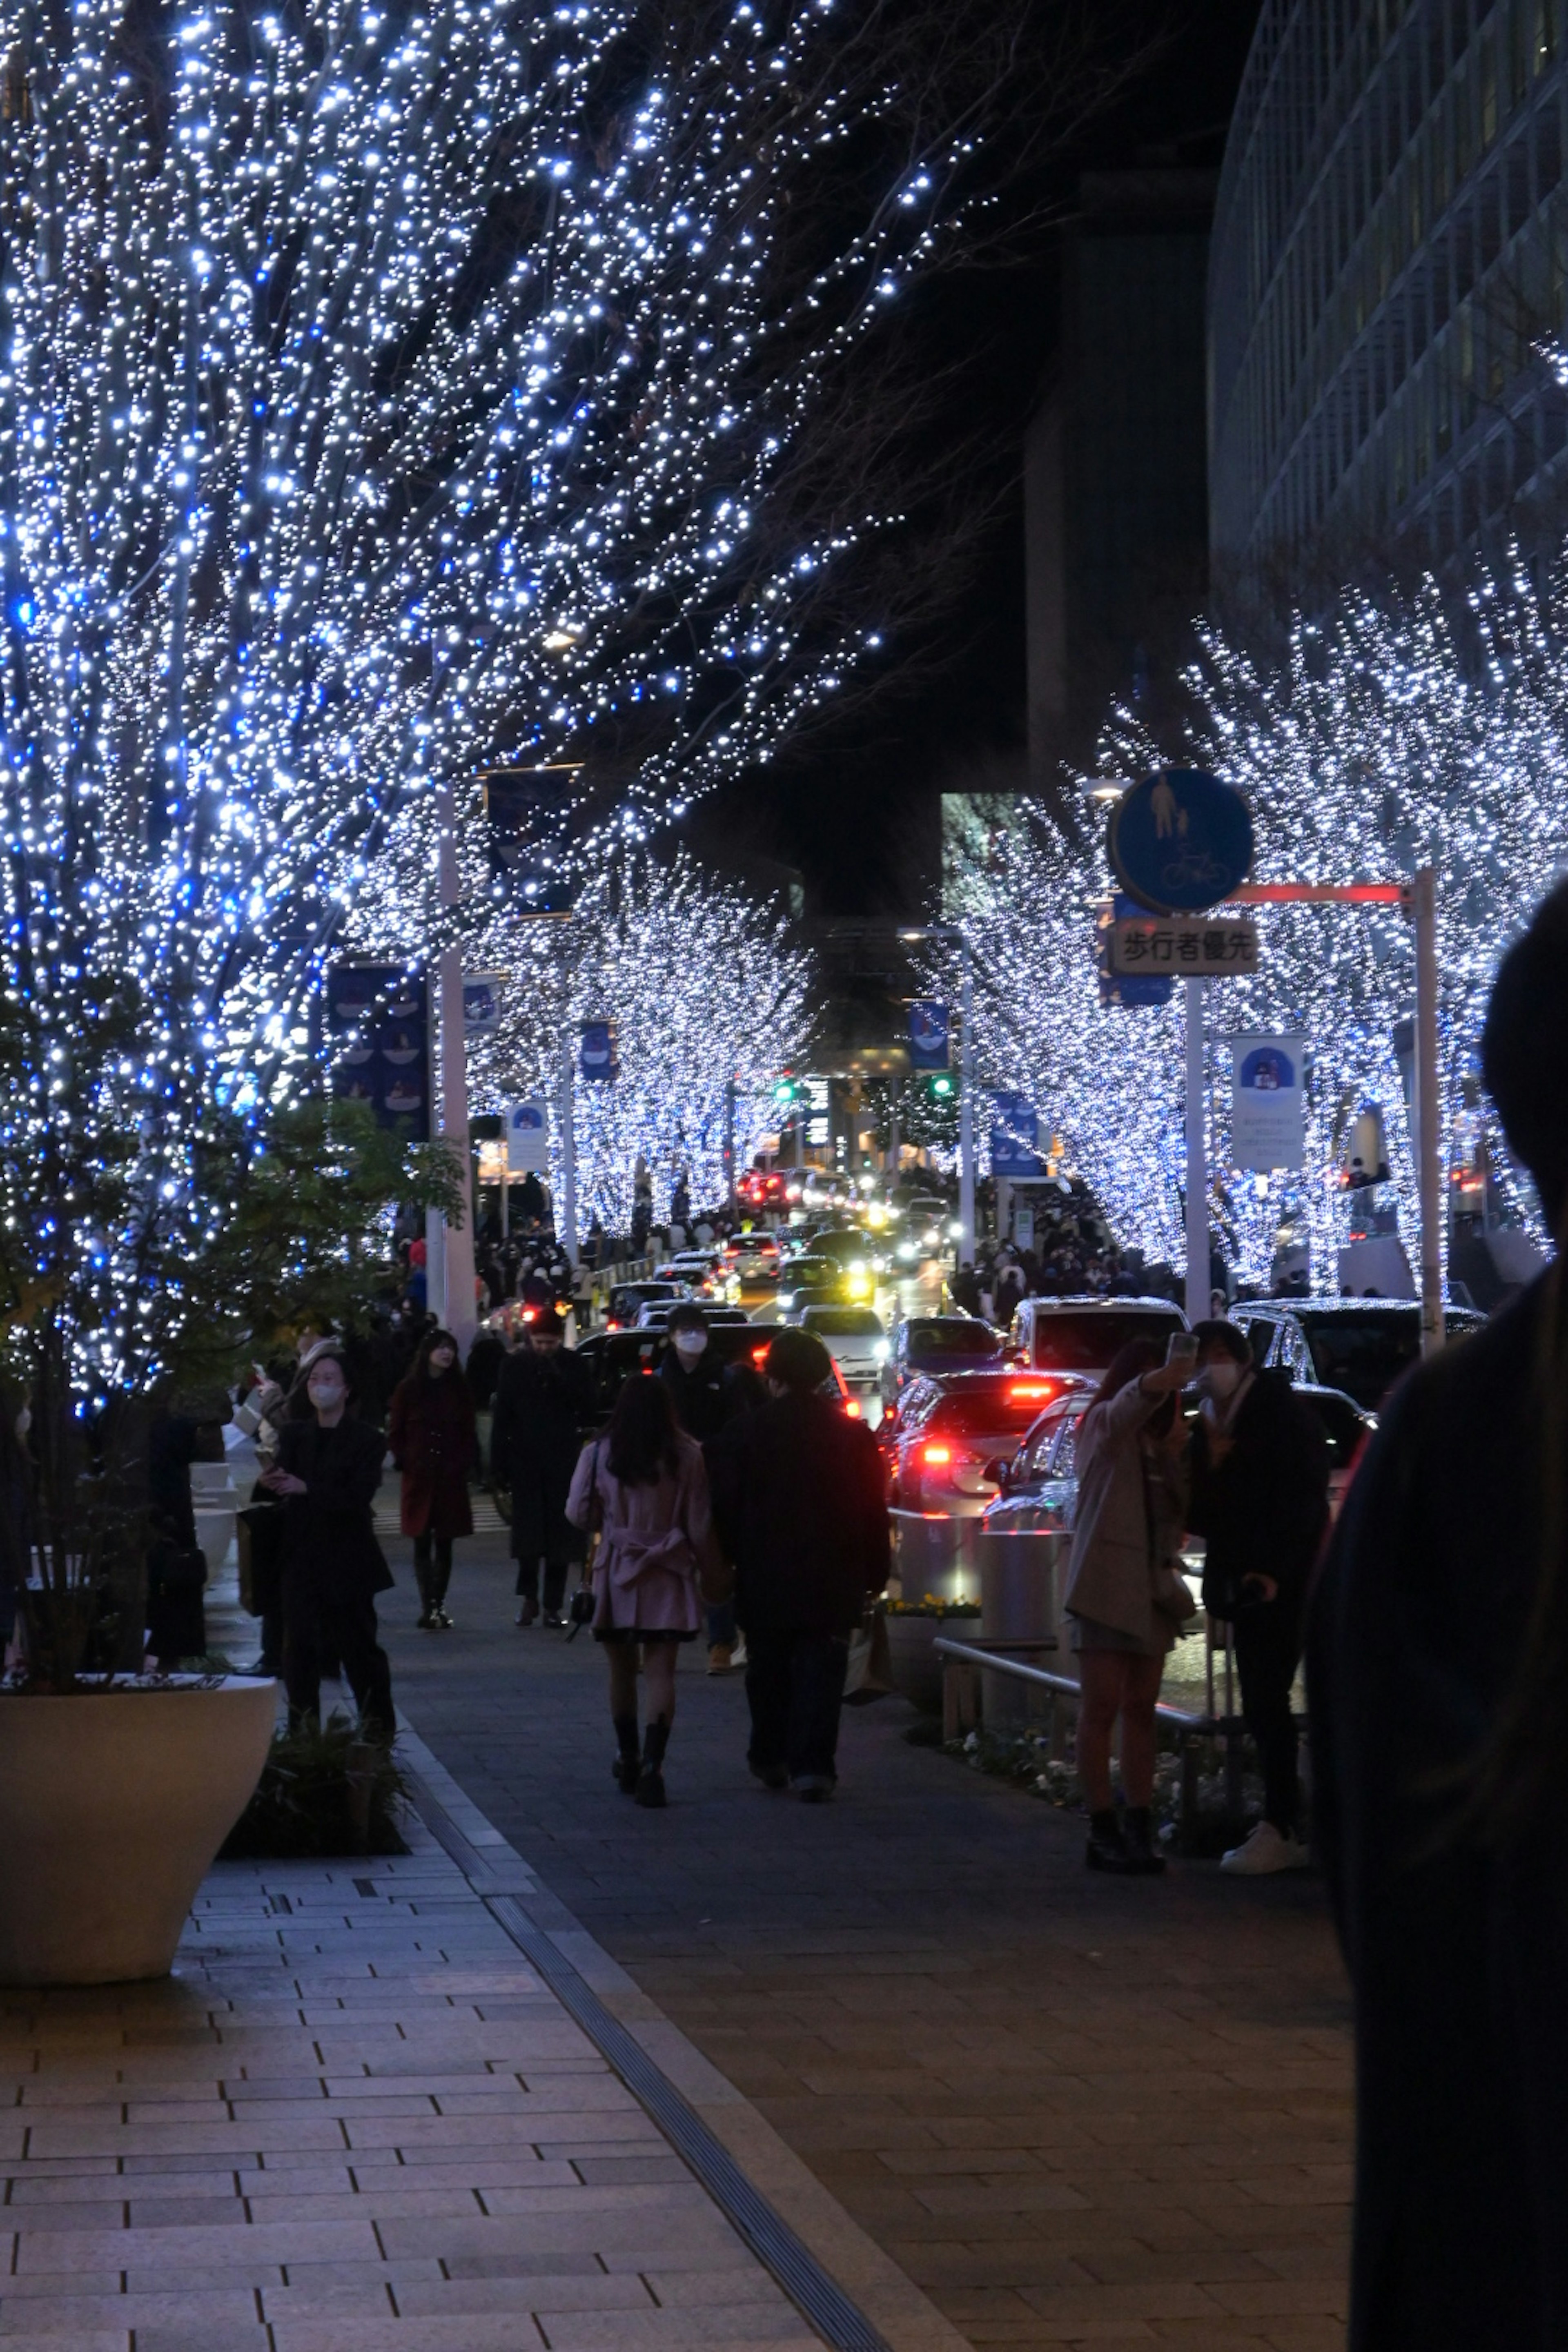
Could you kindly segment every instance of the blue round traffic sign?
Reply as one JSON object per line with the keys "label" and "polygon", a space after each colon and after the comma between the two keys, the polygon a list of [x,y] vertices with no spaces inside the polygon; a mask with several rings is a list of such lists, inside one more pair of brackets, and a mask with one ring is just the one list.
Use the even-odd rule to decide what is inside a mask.
{"label": "blue round traffic sign", "polygon": [[1226,898],[1247,878],[1254,852],[1253,826],[1246,801],[1238,791],[1204,771],[1166,768],[1131,786],[1111,807],[1108,830],[1108,856],[1116,877],[1126,893],[1152,911],[1168,915],[1202,912]]}

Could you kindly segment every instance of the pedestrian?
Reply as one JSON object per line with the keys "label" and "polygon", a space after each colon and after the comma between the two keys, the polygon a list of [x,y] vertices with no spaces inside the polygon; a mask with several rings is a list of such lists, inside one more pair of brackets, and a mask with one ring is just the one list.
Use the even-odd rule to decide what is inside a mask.
{"label": "pedestrian", "polygon": [[882,1459],[864,1423],[846,1416],[823,1391],[832,1379],[831,1359],[816,1335],[790,1327],[776,1333],[764,1362],[771,1401],[731,1422],[708,1448],[708,1467],[720,1545],[736,1570],[736,1612],[747,1645],[746,1689],[751,1716],[750,1769],[770,1790],[791,1786],[805,1801],[825,1802],[836,1787],[837,1738],[850,1635],[861,1625],[868,1598],[885,1589],[890,1564],[890,1538]]}
{"label": "pedestrian", "polygon": [[578,1354],[563,1346],[564,1324],[554,1307],[545,1305],[527,1323],[525,1342],[500,1366],[493,1408],[492,1475],[497,1487],[511,1496],[511,1551],[518,1563],[516,1623],[530,1627],[540,1615],[542,1568],[544,1624],[561,1626],[567,1568],[584,1556],[580,1536],[566,1516],[566,1505],[582,1444],[596,1419],[593,1376]]}
{"label": "pedestrian", "polygon": [[[593,1570],[594,1635],[605,1648],[609,1669],[610,1709],[618,1748],[613,1770],[620,1789],[647,1808],[667,1803],[663,1765],[675,1712],[677,1652],[700,1630],[703,1581],[711,1589],[719,1570],[701,1446],[678,1426],[668,1387],[656,1380],[629,1379],[622,1387],[606,1435],[582,1450],[566,1509],[575,1527],[601,1533]],[[637,1692],[639,1650],[647,1696],[647,1724],[639,1748]]]}
{"label": "pedestrian", "polygon": [[1419,1365],[1394,1391],[1356,1472],[1311,1600],[1308,1652],[1315,1843],[1326,1871],[1354,1997],[1358,2085],[1356,2181],[1349,2347],[1354,2352],[1553,2352],[1568,2343],[1568,2032],[1562,1990],[1568,1979],[1568,1849],[1563,1791],[1568,1783],[1568,1562],[1562,1474],[1568,1414],[1568,887],[1558,887],[1501,963],[1483,1031],[1480,1068],[1516,1169],[1528,1170],[1558,1252],[1550,1268],[1479,1330]]}
{"label": "pedestrian", "polygon": [[1299,1743],[1290,1694],[1301,1656],[1307,1591],[1329,1520],[1327,1454],[1318,1417],[1293,1391],[1287,1371],[1258,1370],[1247,1333],[1227,1319],[1211,1318],[1194,1326],[1203,1404],[1192,1442],[1189,1526],[1206,1538],[1203,1599],[1210,1620],[1231,1623],[1245,1724],[1257,1747],[1264,1782],[1263,1816],[1242,1843],[1223,1855],[1221,1868],[1234,1874],[1264,1874],[1305,1867],[1310,1856],[1300,1833]]}
{"label": "pedestrian", "polygon": [[[700,1303],[681,1302],[671,1310],[667,1325],[668,1345],[658,1374],[668,1390],[679,1425],[688,1434],[705,1446],[745,1405],[729,1368],[712,1345],[707,1318]],[[732,1598],[707,1609],[708,1674],[721,1675],[733,1670],[738,1630]]]}
{"label": "pedestrian", "polygon": [[[1076,1741],[1078,1769],[1090,1818],[1085,1861],[1089,1868],[1126,1874],[1158,1874],[1165,1863],[1153,1840],[1152,1811],[1156,1755],[1156,1709],[1165,1659],[1193,1604],[1176,1565],[1185,1513],[1184,1440],[1177,1394],[1192,1375],[1190,1352],[1165,1363],[1152,1339],[1130,1340],[1117,1352],[1079,1425],[1076,1444],[1077,1496],[1064,1611],[1072,1617],[1071,1645],[1078,1656],[1081,1694]],[[1110,1777],[1112,1733],[1120,1717],[1123,1816],[1118,1820]]]}
{"label": "pedestrian", "polygon": [[395,1727],[388,1661],[380,1643],[374,1600],[394,1582],[374,1529],[374,1507],[384,1453],[381,1433],[349,1413],[350,1393],[342,1358],[328,1346],[313,1352],[306,1375],[307,1411],[284,1422],[279,1431],[277,1462],[257,1483],[284,1501],[281,1559],[283,1666],[291,1727],[318,1718],[323,1662],[340,1661],[354,1695],[366,1737],[391,1744]]}
{"label": "pedestrian", "polygon": [[401,1475],[401,1532],[414,1540],[414,1567],[422,1607],[417,1623],[420,1630],[450,1630],[454,1622],[446,1608],[454,1540],[473,1532],[468,1480],[478,1459],[475,1408],[468,1381],[459,1367],[458,1344],[452,1334],[438,1328],[425,1336],[410,1370],[391,1400],[390,1451]]}

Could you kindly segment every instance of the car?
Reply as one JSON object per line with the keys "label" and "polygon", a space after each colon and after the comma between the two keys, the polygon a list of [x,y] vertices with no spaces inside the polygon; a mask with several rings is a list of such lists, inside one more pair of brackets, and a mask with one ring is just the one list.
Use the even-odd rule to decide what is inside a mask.
{"label": "car", "polygon": [[[1366,1411],[1377,1412],[1398,1378],[1420,1358],[1422,1309],[1416,1301],[1362,1298],[1276,1298],[1236,1303],[1230,1316],[1247,1334],[1258,1364],[1286,1368],[1294,1381],[1310,1382],[1345,1392]],[[1477,1310],[1449,1306],[1446,1310],[1446,1335],[1453,1340],[1485,1324],[1486,1317]]]}
{"label": "car", "polygon": [[[710,1330],[723,1325],[737,1324],[750,1325],[751,1318],[743,1307],[724,1302],[704,1299],[697,1302],[701,1307]],[[646,1303],[640,1310],[633,1329],[666,1329],[677,1302],[654,1301]]]}
{"label": "car", "polygon": [[[594,1333],[580,1343],[577,1352],[593,1377],[596,1414],[601,1423],[607,1423],[624,1382],[634,1375],[657,1373],[670,1342],[665,1329],[648,1328],[630,1331]],[[710,1345],[726,1364],[748,1364],[760,1372],[772,1341],[773,1331],[749,1323],[726,1321],[710,1328]],[[860,1402],[851,1396],[836,1363],[823,1390],[852,1418],[861,1417]]]}
{"label": "car", "polygon": [[889,1462],[891,1500],[896,1507],[928,1517],[962,1517],[980,1515],[997,1489],[994,1474],[1000,1457],[1009,1457],[1046,1404],[1077,1383],[1068,1376],[1038,1375],[1011,1368],[918,1379],[906,1391],[883,1446]]}
{"label": "car", "polygon": [[898,1263],[905,1267],[941,1252],[949,1237],[948,1229],[952,1215],[948,1203],[931,1196],[916,1195],[906,1203],[892,1255]]}
{"label": "car", "polygon": [[986,1369],[996,1365],[1005,1354],[1005,1342],[991,1326],[977,1318],[961,1315],[921,1315],[902,1318],[895,1326],[889,1341],[889,1351],[880,1385],[885,1404],[896,1403],[904,1386],[917,1376]]}
{"label": "car", "polygon": [[760,1287],[776,1280],[780,1265],[780,1244],[773,1235],[748,1233],[734,1237],[725,1244],[725,1255],[731,1269],[743,1287]]}
{"label": "car", "polygon": [[673,1255],[660,1270],[665,1278],[684,1283],[692,1295],[703,1299],[739,1297],[740,1282],[721,1249],[706,1248],[682,1252]]}
{"label": "car", "polygon": [[889,1357],[889,1343],[880,1317],[868,1306],[807,1306],[800,1315],[801,1327],[821,1338],[837,1361],[852,1393],[859,1390],[879,1391],[881,1370]]}
{"label": "car", "polygon": [[[805,1307],[857,1304],[856,1292],[851,1286],[858,1279],[846,1274],[833,1260],[812,1255],[792,1258],[781,1265],[776,1298],[781,1318],[796,1321]],[[868,1283],[861,1296],[869,1297]]]}
{"label": "car", "polygon": [[876,1275],[880,1269],[882,1251],[861,1228],[852,1227],[817,1232],[810,1240],[806,1255],[829,1261],[843,1275],[852,1297],[869,1300],[874,1294]]}
{"label": "car", "polygon": [[1034,1297],[1022,1300],[1015,1313],[1009,1333],[1009,1348],[1016,1362],[1031,1370],[1072,1372],[1099,1382],[1122,1347],[1134,1339],[1152,1339],[1163,1356],[1171,1336],[1189,1328],[1184,1312],[1171,1301],[1155,1297]]}
{"label": "car", "polygon": [[689,1290],[685,1282],[669,1279],[647,1280],[613,1285],[606,1304],[606,1328],[612,1330],[625,1329],[635,1324],[643,1307],[649,1304],[663,1304],[670,1307],[689,1297]]}

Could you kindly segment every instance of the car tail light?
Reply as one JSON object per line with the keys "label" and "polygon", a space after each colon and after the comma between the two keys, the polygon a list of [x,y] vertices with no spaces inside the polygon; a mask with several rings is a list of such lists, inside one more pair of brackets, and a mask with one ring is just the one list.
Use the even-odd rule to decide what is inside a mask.
{"label": "car tail light", "polygon": [[752,1348],[751,1352],[753,1364],[763,1364],[768,1354],[770,1342]]}
{"label": "car tail light", "polygon": [[861,1408],[859,1402],[852,1398],[846,1398],[843,1402],[844,1410],[849,1418],[859,1418],[861,1414]]}
{"label": "car tail light", "polygon": [[1009,1401],[1016,1402],[1048,1402],[1058,1392],[1061,1383],[1050,1379],[1036,1380],[1017,1381],[1010,1384],[1008,1391]]}
{"label": "car tail light", "polygon": [[935,1443],[924,1445],[921,1450],[921,1460],[926,1466],[944,1466],[952,1464],[952,1453],[950,1446]]}

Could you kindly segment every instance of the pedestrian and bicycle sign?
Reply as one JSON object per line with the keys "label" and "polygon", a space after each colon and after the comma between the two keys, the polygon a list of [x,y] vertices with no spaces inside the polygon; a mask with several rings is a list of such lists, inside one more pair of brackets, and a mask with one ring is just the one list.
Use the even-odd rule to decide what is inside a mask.
{"label": "pedestrian and bicycle sign", "polygon": [[1255,974],[1258,967],[1258,937],[1255,924],[1244,919],[1194,919],[1140,916],[1117,919],[1110,927],[1109,970],[1115,976],[1236,977]]}
{"label": "pedestrian and bicycle sign", "polygon": [[1111,806],[1108,827],[1107,851],[1115,877],[1131,898],[1155,914],[1174,915],[1200,913],[1226,899],[1246,880],[1255,850],[1251,818],[1243,794],[1205,771],[1172,768],[1159,771],[1125,791]]}

